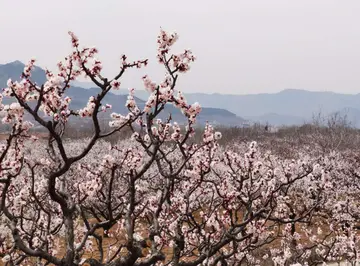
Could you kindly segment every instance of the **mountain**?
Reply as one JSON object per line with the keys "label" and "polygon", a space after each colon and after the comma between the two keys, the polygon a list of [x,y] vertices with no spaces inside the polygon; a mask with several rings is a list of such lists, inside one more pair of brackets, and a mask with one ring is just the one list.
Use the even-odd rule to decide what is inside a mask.
{"label": "mountain", "polygon": [[[8,79],[17,80],[19,80],[22,73],[25,65],[22,62],[18,61],[14,61],[9,63],[0,65],[0,88],[3,88],[7,86],[7,83]],[[46,81],[46,77],[45,72],[42,68],[35,66],[33,71],[32,74],[32,80],[38,84],[42,84]]]}
{"label": "mountain", "polygon": [[[323,115],[328,115],[337,112],[343,116],[349,111],[348,117],[354,125],[360,126],[360,114],[357,113],[360,109],[360,94],[345,94],[323,91],[311,91],[296,89],[286,89],[277,93],[268,93],[241,95],[221,94],[217,93],[213,94],[197,93],[185,93],[185,97],[189,103],[199,102],[203,108],[203,110],[198,120],[202,123],[208,121],[214,124],[241,126],[246,119],[254,122],[267,123],[278,126],[283,125],[297,125],[306,122],[311,122],[313,116],[319,113]],[[96,95],[98,89],[91,88],[91,84],[87,82],[74,82],[68,92],[69,96],[72,96],[74,100],[73,105],[77,107],[81,107],[85,105],[89,96]],[[0,86],[4,87],[8,78],[18,79],[24,66],[21,62],[17,61],[0,66]],[[114,94],[110,93],[104,102],[112,104],[115,112],[125,113],[126,111],[124,104],[126,100],[127,89],[121,89]],[[45,78],[45,73],[43,69],[36,67],[32,77],[39,84],[44,82]],[[148,92],[141,90],[136,90],[134,95],[138,98],[138,102],[141,106],[149,96]],[[162,116],[172,113],[174,119],[180,119],[183,117],[178,110],[174,109],[172,106],[168,106]]]}
{"label": "mountain", "polygon": [[303,90],[291,89],[287,89],[278,93],[268,94],[231,95],[219,94],[201,94],[197,93],[191,94],[186,94],[186,98],[190,101],[197,99],[205,107],[209,106],[219,108],[226,106],[228,110],[238,115],[242,115],[243,117],[256,116],[260,116],[271,113],[274,113],[281,116],[295,116],[307,119],[311,118],[313,114],[318,112],[327,113],[335,112],[347,107],[357,108],[360,107],[360,94],[353,95],[330,92],[315,92]]}
{"label": "mountain", "polygon": [[[213,124],[224,125],[241,125],[245,120],[231,112],[222,108],[216,108],[210,107],[208,108],[204,108],[198,118],[198,123],[203,124],[208,121]],[[88,83],[74,82],[70,88],[66,91],[66,95],[73,99],[69,106],[73,109],[79,109],[85,107],[90,96],[96,96],[99,92],[99,88],[89,88],[90,87]],[[19,80],[25,65],[19,61],[15,61],[0,66],[0,88],[6,87],[7,80],[10,78],[13,80]],[[106,96],[103,101],[103,103],[112,105],[112,108],[110,112],[114,112],[124,114],[129,113],[125,105],[127,99],[127,95],[121,94],[114,94],[110,92]],[[171,105],[167,105],[164,111],[160,116],[160,118],[166,119],[170,113],[175,121],[181,123],[185,121],[185,118],[178,109]],[[41,68],[36,66],[32,75],[32,80],[38,84],[43,84],[46,80],[45,71]],[[145,105],[145,100],[134,97],[140,109]],[[10,99],[5,98],[3,102],[5,103],[9,103]],[[104,114],[100,117],[106,117]],[[87,88],[80,87],[83,85]]]}
{"label": "mountain", "polygon": [[[203,108],[197,120],[199,124],[204,124],[208,121],[215,125],[215,124],[222,125],[241,125],[245,120],[228,111],[223,109],[215,108]],[[82,108],[86,105],[87,101],[90,97],[99,93],[99,89],[95,88],[85,89],[78,87],[70,87],[67,91],[67,95],[73,99],[70,105],[72,109],[78,109]],[[111,113],[112,112],[123,114],[129,113],[125,105],[127,99],[127,95],[120,95],[114,94],[110,92],[104,97],[103,103],[112,105]],[[170,114],[174,120],[180,122],[184,122],[185,120],[184,116],[179,109],[168,103],[163,112],[158,117],[166,120]],[[137,105],[138,103],[139,108],[143,108],[145,105],[145,101],[136,97],[135,98]]]}
{"label": "mountain", "polygon": [[[353,95],[330,92],[317,92],[295,89],[286,89],[277,93],[270,93],[239,95],[221,94],[217,93],[213,94],[197,93],[185,93],[185,98],[190,102],[198,101],[203,107],[224,108],[235,114],[253,122],[267,123],[278,126],[283,125],[298,125],[307,122],[311,122],[313,115],[320,113],[323,115],[328,115],[337,112],[344,114],[344,109],[360,109],[360,94]],[[135,95],[141,99],[145,99],[149,93],[140,90],[135,92]]]}

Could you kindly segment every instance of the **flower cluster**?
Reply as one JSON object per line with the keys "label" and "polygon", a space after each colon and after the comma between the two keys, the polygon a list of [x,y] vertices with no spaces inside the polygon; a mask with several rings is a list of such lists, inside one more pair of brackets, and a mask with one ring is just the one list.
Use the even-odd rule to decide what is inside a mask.
{"label": "flower cluster", "polygon": [[164,60],[164,55],[168,53],[170,48],[178,39],[178,34],[176,33],[168,33],[162,29],[161,29],[160,33],[158,36],[157,40],[158,48],[158,52],[157,56],[160,63],[165,63]]}
{"label": "flower cluster", "polygon": [[89,99],[86,107],[80,110],[79,109],[79,114],[81,117],[85,117],[88,116],[88,117],[92,116],[96,106],[96,100],[94,96],[91,96]]}

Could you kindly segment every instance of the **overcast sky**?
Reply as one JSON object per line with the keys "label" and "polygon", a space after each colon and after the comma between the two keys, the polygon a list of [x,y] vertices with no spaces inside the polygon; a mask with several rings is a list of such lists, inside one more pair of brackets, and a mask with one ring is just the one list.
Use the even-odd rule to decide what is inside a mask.
{"label": "overcast sky", "polygon": [[27,61],[34,56],[38,61],[38,65],[52,69],[59,60],[72,50],[67,33],[70,29],[77,34],[82,45],[99,47],[100,53],[99,57],[104,63],[104,74],[110,76],[117,71],[119,66],[119,56],[124,53],[131,59],[149,58],[151,63],[146,69],[139,71],[135,70],[129,71],[123,81],[124,86],[142,89],[141,76],[146,73],[158,82],[163,76],[162,67],[155,62],[156,38],[160,27],[170,31],[177,31],[180,37],[174,51],[179,52],[184,48],[191,48],[198,59],[193,65],[192,70],[180,78],[178,89],[188,92],[223,93],[240,94],[270,92],[276,92],[288,88],[355,93],[360,93],[360,0],[354,0],[217,0],[102,0],[63,0],[59,1],[41,0],[0,0],[0,33],[1,39],[0,64],[16,60]]}

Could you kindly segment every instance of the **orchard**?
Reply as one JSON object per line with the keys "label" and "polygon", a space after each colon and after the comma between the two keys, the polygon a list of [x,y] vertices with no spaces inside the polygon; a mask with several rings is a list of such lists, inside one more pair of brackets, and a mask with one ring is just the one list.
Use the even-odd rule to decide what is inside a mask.
{"label": "orchard", "polygon": [[[73,52],[58,64],[57,74],[47,70],[46,84],[37,84],[30,79],[36,60],[32,60],[25,66],[20,82],[9,80],[0,98],[12,98],[12,104],[0,104],[2,123],[12,126],[7,139],[1,143],[0,164],[0,255],[4,265],[54,265],[129,266],[172,265],[176,266],[217,265],[316,265],[329,262],[348,261],[354,264],[360,259],[358,226],[360,211],[359,160],[355,152],[335,150],[319,154],[310,149],[300,148],[292,150],[293,158],[285,158],[262,148],[256,141],[245,144],[219,145],[222,135],[209,124],[204,127],[201,139],[193,137],[198,133],[195,129],[197,117],[201,111],[200,103],[188,103],[183,95],[176,87],[177,79],[188,71],[196,57],[188,50],[174,55],[171,50],[179,35],[161,30],[157,40],[157,58],[166,73],[164,80],[156,84],[148,75],[143,77],[144,86],[150,95],[144,107],[138,107],[134,95],[134,89],[130,89],[126,104],[128,114],[113,113],[103,98],[112,91],[121,89],[121,77],[131,68],[146,67],[148,60],[130,61],[125,55],[121,56],[119,71],[115,77],[107,78],[102,75],[102,63],[96,59],[97,48],[81,48],[78,38],[70,32]],[[71,98],[65,96],[71,82],[85,76],[98,88],[98,94],[90,97],[86,106],[78,110],[71,109]],[[63,137],[65,130],[73,116],[92,121],[93,133],[90,138],[75,140]],[[178,123],[169,116],[166,120],[158,117],[167,104],[180,109],[187,121],[186,125]],[[131,138],[109,144],[106,138],[125,129],[131,130]],[[46,130],[48,139],[38,139],[32,129],[33,125],[26,117]],[[102,129],[99,113],[111,113],[109,126]]]}

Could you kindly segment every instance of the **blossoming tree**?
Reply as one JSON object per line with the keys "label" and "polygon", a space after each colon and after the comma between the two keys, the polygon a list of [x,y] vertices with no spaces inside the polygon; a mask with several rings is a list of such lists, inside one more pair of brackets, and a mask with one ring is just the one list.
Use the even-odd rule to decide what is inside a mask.
{"label": "blossoming tree", "polygon": [[[194,125],[201,110],[199,103],[189,105],[181,93],[174,90],[180,73],[187,72],[195,58],[189,49],[178,55],[169,52],[178,36],[161,30],[158,40],[158,62],[164,66],[166,73],[165,80],[158,84],[145,75],[143,82],[150,95],[143,109],[138,107],[131,88],[126,105],[129,114],[111,113],[110,131],[100,127],[98,114],[112,108],[104,102],[104,97],[112,90],[119,90],[121,77],[130,68],[147,66],[147,60],[129,62],[126,56],[122,56],[119,73],[111,79],[102,76],[102,63],[95,58],[98,51],[94,48],[81,48],[75,35],[70,33],[74,51],[58,64],[58,73],[46,72],[47,80],[46,84],[36,84],[30,78],[35,61],[31,60],[24,70],[20,82],[9,81],[1,96],[15,99],[10,105],[1,105],[4,122],[13,127],[7,139],[1,146],[0,167],[1,200],[0,205],[0,253],[6,265],[92,265],[97,266],[146,265],[261,265],[270,261],[276,265],[299,263],[310,265],[328,261],[346,259],[354,261],[358,258],[358,237],[353,228],[359,213],[356,192],[344,188],[347,174],[342,168],[340,155],[331,155],[319,158],[303,155],[301,160],[285,160],[267,153],[258,152],[256,142],[251,143],[249,148],[234,147],[225,151],[216,143],[222,136],[209,125],[205,125],[202,142],[196,144],[191,137],[195,134]],[[89,98],[87,106],[79,110],[71,110],[71,99],[65,95],[71,82],[82,75],[88,76],[98,88],[98,94]],[[64,130],[70,119],[75,116],[91,120],[94,130],[92,138],[76,142],[64,139]],[[168,103],[180,109],[187,119],[186,125],[179,125],[169,116],[167,120],[157,118]],[[30,132],[32,124],[24,119],[25,112],[48,131],[48,140],[37,140]],[[112,146],[103,139],[126,127],[133,132],[131,140],[122,141]]]}

